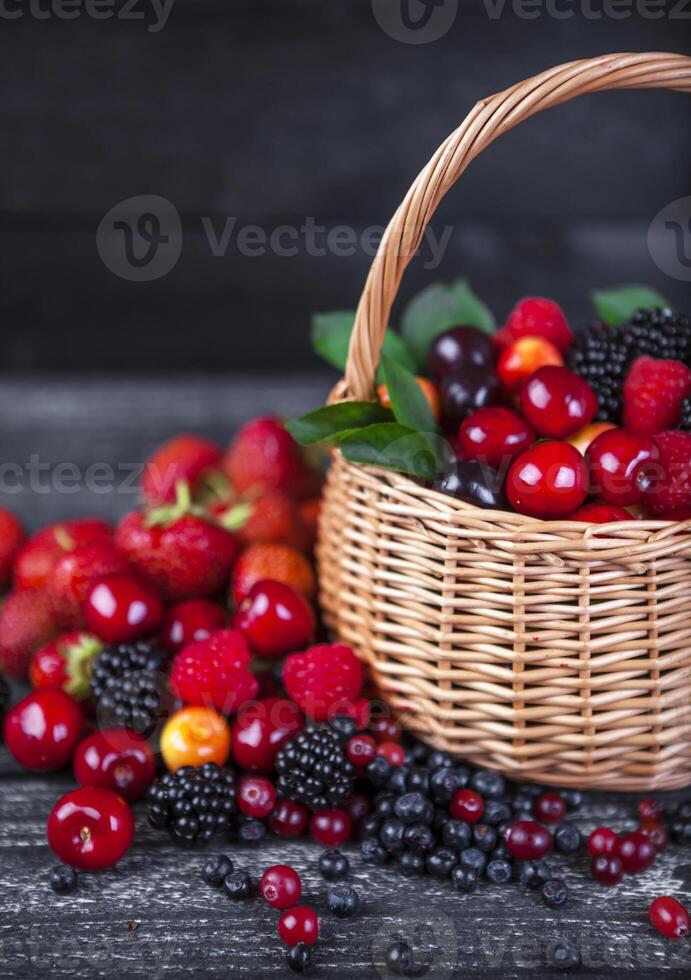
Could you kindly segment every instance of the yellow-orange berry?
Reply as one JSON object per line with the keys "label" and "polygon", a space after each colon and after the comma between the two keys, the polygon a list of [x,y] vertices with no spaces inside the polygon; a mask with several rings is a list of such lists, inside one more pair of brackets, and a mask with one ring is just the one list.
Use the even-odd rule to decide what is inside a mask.
{"label": "yellow-orange berry", "polygon": [[227,723],[222,715],[210,708],[195,706],[188,706],[175,713],[166,724],[161,734],[160,747],[165,764],[170,771],[175,771],[185,765],[197,766],[211,761],[223,766],[229,756],[231,744],[231,734]]}

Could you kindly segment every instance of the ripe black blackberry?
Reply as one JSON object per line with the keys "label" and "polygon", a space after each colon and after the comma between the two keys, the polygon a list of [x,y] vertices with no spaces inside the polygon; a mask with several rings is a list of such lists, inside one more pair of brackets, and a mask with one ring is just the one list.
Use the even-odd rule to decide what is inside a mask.
{"label": "ripe black blackberry", "polygon": [[308,728],[287,743],[277,755],[276,768],[278,775],[276,786],[279,795],[303,804],[315,811],[341,806],[351,796],[354,768],[343,751],[339,735],[328,726],[321,728]]}
{"label": "ripe black blackberry", "polygon": [[99,701],[109,681],[142,670],[166,672],[170,656],[167,650],[145,642],[106,646],[93,661],[91,676],[91,687],[94,698]]}
{"label": "ripe black blackberry", "polygon": [[206,843],[217,833],[226,833],[233,829],[236,811],[235,802],[235,780],[232,772],[221,768],[214,763],[207,763],[199,767],[182,767],[174,773],[167,773],[153,783],[148,792],[148,819],[152,826],[163,829],[167,829],[175,843],[188,847]]}
{"label": "ripe black blackberry", "polygon": [[124,727],[148,738],[154,732],[158,723],[168,717],[172,699],[167,689],[165,679],[161,673],[155,670],[138,670],[119,677],[112,677],[107,683],[97,703],[97,715],[99,727]]}

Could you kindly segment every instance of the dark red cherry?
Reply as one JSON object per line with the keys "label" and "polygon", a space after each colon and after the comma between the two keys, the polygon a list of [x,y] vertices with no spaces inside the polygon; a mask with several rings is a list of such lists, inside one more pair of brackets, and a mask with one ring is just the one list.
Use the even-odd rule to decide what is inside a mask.
{"label": "dark red cherry", "polygon": [[265,658],[280,658],[286,654],[300,650],[307,646],[314,635],[315,617],[311,607],[304,598],[287,585],[277,581],[265,580],[256,583],[240,605],[233,618],[233,627],[243,633],[255,655]]}
{"label": "dark red cherry", "polygon": [[483,798],[480,794],[471,789],[460,789],[454,795],[451,800],[450,807],[451,814],[455,819],[463,821],[469,824],[474,824],[478,822],[483,815],[485,807]]}
{"label": "dark red cherry", "polygon": [[659,458],[659,451],[654,441],[650,437],[636,435],[621,429],[611,429],[602,433],[591,443],[586,452],[586,458],[590,471],[591,491],[606,502],[623,507],[641,502],[644,498],[646,491],[646,467]]}
{"label": "dark red cherry", "polygon": [[224,627],[226,622],[225,612],[219,604],[206,599],[191,599],[176,604],[170,607],[165,617],[161,633],[161,639],[165,647],[175,654],[191,644],[205,640],[215,631]]}
{"label": "dark red cherry", "polygon": [[303,805],[288,799],[279,799],[269,817],[268,822],[270,830],[277,836],[288,839],[299,837],[305,832],[310,818],[309,812]]}
{"label": "dark red cherry", "polygon": [[470,364],[455,370],[442,378],[439,387],[444,425],[453,430],[465,419],[476,411],[495,404],[499,394],[499,384],[495,374],[489,369]]}
{"label": "dark red cherry", "polygon": [[310,828],[313,838],[319,843],[326,847],[338,847],[349,839],[352,828],[350,817],[346,809],[334,809],[319,811],[311,817]]}
{"label": "dark red cherry", "polygon": [[540,368],[527,378],[521,388],[520,401],[522,414],[540,435],[551,438],[562,439],[576,432],[591,422],[597,413],[598,403],[595,393],[583,379],[565,367],[549,365]]}
{"label": "dark red cherry", "polygon": [[286,698],[268,697],[255,702],[251,701],[242,706],[238,712],[232,731],[232,751],[234,759],[240,769],[254,773],[269,773],[273,770],[276,756],[283,745],[301,731],[304,726],[304,720],[296,704]]}
{"label": "dark red cherry", "polygon": [[92,871],[110,867],[123,857],[133,841],[135,828],[133,816],[129,806],[120,796],[107,790],[89,787],[77,789],[63,796],[53,809],[48,820],[47,833],[49,845],[62,862],[78,869]]}
{"label": "dark red cherry", "polygon": [[565,519],[583,523],[602,524],[623,521],[630,521],[634,519],[630,513],[622,508],[612,504],[592,502],[583,505],[571,514],[566,515]]}
{"label": "dark red cherry", "polygon": [[555,792],[546,792],[541,794],[537,798],[534,805],[535,816],[544,823],[549,824],[558,824],[564,818],[566,811],[566,803],[560,794]]}
{"label": "dark red cherry", "polygon": [[535,440],[535,433],[529,424],[516,413],[504,407],[497,406],[479,410],[463,421],[459,430],[459,445],[465,459],[482,461],[495,468],[505,464],[530,447]]}
{"label": "dark red cherry", "polygon": [[78,702],[61,690],[43,689],[32,692],[9,711],[4,721],[4,737],[7,749],[18,762],[27,769],[44,772],[57,771],[69,763],[81,738],[84,726],[84,717]]}
{"label": "dark red cherry", "polygon": [[435,490],[479,507],[498,509],[506,509],[507,505],[499,473],[487,463],[474,460],[457,460],[450,464],[446,472],[432,485]]}
{"label": "dark red cherry", "polygon": [[163,604],[155,591],[130,574],[122,573],[105,576],[98,580],[89,588],[84,602],[83,613],[88,629],[107,643],[127,643],[146,636],[157,630],[163,618]]}
{"label": "dark red cherry", "polygon": [[510,504],[519,513],[546,520],[563,518],[581,506],[587,495],[588,476],[584,460],[576,448],[565,442],[547,441],[533,446],[516,459],[512,465],[507,478],[506,491]]}
{"label": "dark red cherry", "polygon": [[494,362],[494,349],[490,337],[482,331],[472,326],[457,326],[446,331],[435,339],[430,346],[427,356],[427,366],[429,375],[438,378],[467,365],[473,365],[477,367],[491,367]]}
{"label": "dark red cherry", "polygon": [[73,765],[75,778],[81,786],[107,789],[119,794],[128,801],[139,800],[145,793],[156,775],[156,764],[154,755],[147,741],[142,736],[123,728],[97,731],[80,743],[75,753]]}

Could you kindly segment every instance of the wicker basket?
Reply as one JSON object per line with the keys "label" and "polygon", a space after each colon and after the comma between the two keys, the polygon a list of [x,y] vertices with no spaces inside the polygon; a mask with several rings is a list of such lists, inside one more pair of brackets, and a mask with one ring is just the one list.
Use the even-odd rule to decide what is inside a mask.
{"label": "wicker basket", "polygon": [[[691,522],[640,521],[602,526],[539,521],[511,513],[482,510],[440,494],[393,472],[353,465],[337,456],[328,476],[318,546],[321,598],[327,625],[365,659],[381,695],[406,724],[430,744],[517,779],[569,786],[632,790],[676,788],[691,784]],[[691,92],[691,57],[656,53],[611,55],[559,66],[477,104],[458,130],[448,137],[415,181],[389,225],[371,269],[359,306],[345,374],[331,400],[371,399],[376,366],[391,307],[403,273],[442,197],[473,159],[496,138],[533,114],[581,95],[611,89],[660,88]]]}

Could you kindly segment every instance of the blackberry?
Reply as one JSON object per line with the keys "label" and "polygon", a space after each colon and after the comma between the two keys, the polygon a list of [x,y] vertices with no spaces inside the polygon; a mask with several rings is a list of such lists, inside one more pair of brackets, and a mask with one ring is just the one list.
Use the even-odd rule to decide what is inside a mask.
{"label": "blackberry", "polygon": [[158,671],[147,669],[124,674],[119,677],[112,677],[106,684],[97,704],[97,712],[99,728],[123,727],[148,737],[153,733],[159,721],[168,717],[170,707],[172,702],[164,679]]}
{"label": "blackberry", "polygon": [[93,661],[91,675],[91,687],[95,700],[100,700],[109,682],[114,679],[142,670],[166,672],[170,656],[167,651],[152,644],[144,642],[106,646]]}
{"label": "blackberry", "polygon": [[682,404],[682,409],[681,420],[679,426],[679,428],[685,431],[691,431],[691,395],[684,400]]}
{"label": "blackberry", "polygon": [[208,842],[216,833],[229,831],[233,828],[235,812],[235,780],[231,771],[222,769],[214,763],[207,763],[198,767],[185,766],[173,773],[167,773],[153,783],[148,792],[148,818],[152,826],[168,830],[173,840],[178,844],[188,847]]}
{"label": "blackberry", "polygon": [[278,795],[303,804],[315,811],[342,806],[351,795],[354,769],[344,753],[339,735],[327,726],[323,728],[310,728],[303,731],[285,745],[278,754],[275,763],[278,776],[276,786]]}

